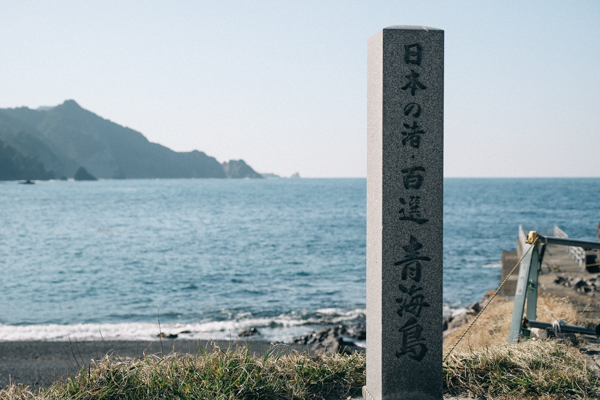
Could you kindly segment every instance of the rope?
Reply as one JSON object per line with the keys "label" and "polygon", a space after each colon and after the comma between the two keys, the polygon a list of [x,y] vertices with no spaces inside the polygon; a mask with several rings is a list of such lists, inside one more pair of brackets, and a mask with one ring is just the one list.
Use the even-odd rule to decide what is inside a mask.
{"label": "rope", "polygon": [[561,327],[564,323],[565,325],[565,320],[556,318],[551,312],[551,316],[555,319],[554,320],[552,323],[552,329],[555,334],[557,333],[561,333]]}
{"label": "rope", "polygon": [[[600,266],[600,263],[596,263],[592,264],[586,264],[584,265],[585,267]],[[580,265],[571,265],[567,266],[562,266],[565,268],[571,268],[580,267]]]}
{"label": "rope", "polygon": [[554,333],[561,333],[561,326],[564,322],[564,320],[554,320],[552,323],[552,329]]}
{"label": "rope", "polygon": [[596,266],[600,266],[600,263],[596,263],[592,264],[585,264],[585,267]]}
{"label": "rope", "polygon": [[442,361],[445,362],[453,351],[465,336],[478,319],[492,302],[494,298],[499,292],[504,285],[508,280],[509,278],[514,272],[524,258],[534,246],[532,245],[522,256],[515,266],[506,277],[495,292],[490,298],[487,302],[483,308],[477,315],[457,341],[452,347],[446,355]]}

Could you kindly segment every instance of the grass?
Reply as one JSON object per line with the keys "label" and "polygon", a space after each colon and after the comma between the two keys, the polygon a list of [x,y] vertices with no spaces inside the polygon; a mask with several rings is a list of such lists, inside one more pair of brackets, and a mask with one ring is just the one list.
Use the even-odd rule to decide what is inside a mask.
{"label": "grass", "polygon": [[10,386],[0,392],[0,399],[195,399],[282,399],[338,399],[359,393],[365,381],[366,359],[362,354],[314,356],[295,352],[288,355],[271,353],[264,357],[251,356],[247,348],[224,351],[216,349],[206,354],[203,350],[197,355],[170,354],[164,357],[148,356],[142,359],[118,362],[108,356],[88,371],[84,370],[79,374],[46,390],[35,393],[28,388]]}
{"label": "grass", "polygon": [[[507,343],[512,315],[514,301],[501,298],[496,298],[479,318],[473,327],[462,340],[458,345],[456,350],[476,350],[485,348],[491,345],[498,345]],[[538,299],[537,316],[537,320],[551,322],[555,320],[554,316],[559,319],[564,319],[570,324],[580,324],[580,317],[575,307],[569,301],[554,296],[541,294]],[[468,325],[463,325],[448,335],[444,340],[444,354],[446,354],[464,332]]]}
{"label": "grass", "polygon": [[465,351],[461,350],[452,354],[444,366],[445,388],[448,392],[469,393],[478,397],[516,399],[532,398],[559,399],[596,399],[600,397],[600,378],[589,369],[587,358],[575,347],[563,341],[547,341],[530,341],[512,345],[504,344],[491,346],[478,350]]}
{"label": "grass", "polygon": [[[514,301],[500,298],[494,300],[463,339],[448,359],[444,366],[445,391],[451,393],[468,393],[480,397],[511,400],[532,398],[541,399],[568,399],[579,398],[583,399],[600,398],[600,378],[589,369],[587,357],[576,347],[566,341],[550,340],[529,341],[511,345],[507,344]],[[541,295],[538,299],[537,320],[552,322],[556,318],[563,319],[572,324],[581,324],[581,318],[575,307],[568,300],[549,295]],[[448,352],[469,325],[464,325],[448,335],[444,341],[444,355]]]}

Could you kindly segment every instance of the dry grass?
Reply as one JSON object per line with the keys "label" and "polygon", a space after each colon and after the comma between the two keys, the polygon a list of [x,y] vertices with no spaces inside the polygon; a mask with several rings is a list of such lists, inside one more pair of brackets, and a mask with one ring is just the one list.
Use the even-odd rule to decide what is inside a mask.
{"label": "dry grass", "polygon": [[29,387],[24,387],[20,385],[9,385],[0,391],[0,400],[36,400],[41,398],[40,393],[36,393],[32,391]]}
{"label": "dry grass", "polygon": [[39,393],[33,393],[27,388],[9,387],[0,392],[0,399],[195,399],[220,399],[224,400],[245,399],[315,399],[338,398],[358,393],[365,383],[365,356],[357,353],[345,355],[311,356],[295,352],[289,355],[273,354],[258,358],[250,355],[247,349],[241,348],[234,351],[223,352],[218,349],[194,356],[173,354],[164,357],[148,356],[142,359],[117,362],[107,356],[93,368]]}
{"label": "dry grass", "polygon": [[[507,344],[514,302],[511,300],[505,300],[502,298],[496,298],[479,318],[473,327],[462,340],[455,350],[482,349],[491,345]],[[579,321],[579,315],[574,306],[565,299],[561,299],[550,295],[541,295],[538,299],[537,316],[537,320],[549,322],[555,321],[552,313],[556,318],[564,319],[571,324],[577,324]],[[446,354],[464,332],[468,325],[463,325],[448,335],[444,340],[444,354]]]}
{"label": "dry grass", "polygon": [[600,378],[589,369],[587,358],[576,348],[565,342],[553,340],[554,341],[529,341],[513,345],[506,344],[494,345],[478,350],[464,351],[466,350],[455,351],[444,366],[445,389],[450,392],[470,393],[476,396],[488,398],[516,399],[535,398],[560,399],[574,398],[585,399],[597,399],[600,395]]}
{"label": "dry grass", "polygon": [[[556,340],[546,341],[529,341],[517,344],[507,344],[514,302],[500,298],[494,300],[453,352],[444,366],[445,383],[444,387],[446,392],[469,393],[475,396],[503,400],[518,400],[532,398],[549,400],[578,398],[583,399],[600,398],[600,380],[588,367],[588,358],[570,343]],[[572,324],[582,323],[576,309],[568,300],[549,295],[543,295],[538,298],[537,320],[552,322],[555,318],[563,319]],[[453,346],[469,325],[464,325],[447,336],[444,341],[444,355]]]}

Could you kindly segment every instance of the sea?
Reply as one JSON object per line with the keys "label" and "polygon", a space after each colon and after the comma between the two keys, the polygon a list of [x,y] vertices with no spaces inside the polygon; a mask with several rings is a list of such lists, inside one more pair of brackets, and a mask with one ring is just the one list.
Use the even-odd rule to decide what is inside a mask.
{"label": "sea", "polygon": [[[47,181],[29,185],[0,181],[0,341],[35,340],[157,340],[157,333],[178,334],[181,339],[236,339],[240,331],[254,326],[260,331],[262,340],[288,342],[291,338],[329,325],[365,323],[366,281],[366,179],[267,179],[261,180],[171,179],[163,180],[102,180],[94,182]],[[468,179],[448,178],[444,180],[444,313],[452,312],[478,301],[486,291],[499,286],[501,251],[515,249],[519,226],[544,231],[556,224],[573,238],[596,240],[600,203],[600,179]]]}

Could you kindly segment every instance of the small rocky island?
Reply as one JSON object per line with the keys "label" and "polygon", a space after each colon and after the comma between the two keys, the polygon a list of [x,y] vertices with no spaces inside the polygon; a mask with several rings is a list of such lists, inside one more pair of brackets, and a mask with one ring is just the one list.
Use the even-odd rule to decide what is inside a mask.
{"label": "small rocky island", "polygon": [[89,173],[84,167],[80,167],[75,174],[74,179],[74,180],[79,181],[94,181],[98,180],[98,179]]}

